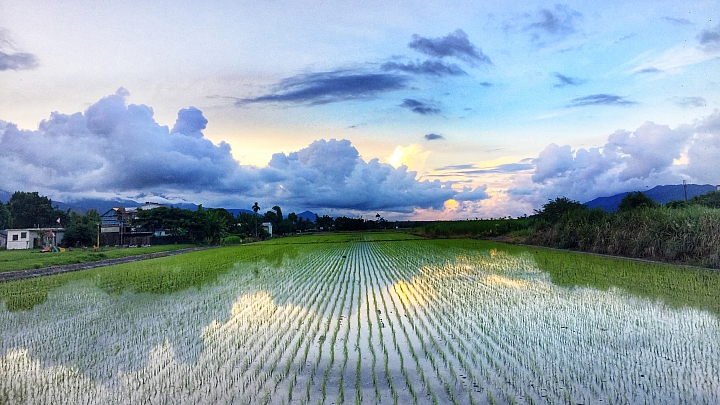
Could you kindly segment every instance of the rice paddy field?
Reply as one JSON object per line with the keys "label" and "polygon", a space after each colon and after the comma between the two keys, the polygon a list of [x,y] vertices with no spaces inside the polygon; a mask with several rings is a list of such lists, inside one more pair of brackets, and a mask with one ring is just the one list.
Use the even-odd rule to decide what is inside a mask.
{"label": "rice paddy field", "polygon": [[223,248],[49,277],[0,284],[0,404],[552,404],[719,404],[720,400],[720,274],[709,270],[682,268],[519,247],[474,240],[424,240],[401,234],[359,234],[290,238],[267,243]]}

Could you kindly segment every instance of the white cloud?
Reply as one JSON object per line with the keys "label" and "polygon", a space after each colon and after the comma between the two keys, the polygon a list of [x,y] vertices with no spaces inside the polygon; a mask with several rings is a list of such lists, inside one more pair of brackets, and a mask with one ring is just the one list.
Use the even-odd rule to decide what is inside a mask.
{"label": "white cloud", "polygon": [[257,201],[307,209],[371,210],[410,213],[416,208],[441,208],[445,201],[456,196],[465,200],[487,198],[480,190],[455,191],[448,182],[415,180],[418,174],[407,167],[422,167],[429,153],[417,144],[399,148],[398,166],[394,167],[374,159],[365,162],[348,140],[319,140],[296,152],[275,154],[267,167],[243,166],[233,159],[230,146],[224,142],[215,145],[202,134],[208,122],[200,110],[193,107],[180,110],[172,130],[155,122],[151,107],[125,103],[127,92],[121,88],[116,94],[103,98],[83,112],[66,115],[55,112],[35,130],[21,130],[14,124],[2,122],[0,143],[0,189],[10,190],[39,191],[46,195],[75,199],[85,196],[112,195],[160,196],[198,203],[238,206],[239,201]]}
{"label": "white cloud", "polygon": [[720,173],[717,169],[717,159],[720,154],[720,110],[712,114],[692,124],[682,125],[674,129],[651,122],[646,122],[634,131],[619,130],[609,135],[604,147],[572,150],[570,145],[559,146],[551,143],[532,161],[537,167],[531,176],[517,176],[508,194],[536,209],[549,199],[564,196],[584,202],[600,197],[627,191],[642,190],[664,184],[676,184],[684,180],[705,184],[720,184]]}

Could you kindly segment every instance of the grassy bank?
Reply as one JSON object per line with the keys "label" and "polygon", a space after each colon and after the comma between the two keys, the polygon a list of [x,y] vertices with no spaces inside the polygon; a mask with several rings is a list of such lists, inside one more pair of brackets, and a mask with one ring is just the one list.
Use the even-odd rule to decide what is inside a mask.
{"label": "grassy bank", "polygon": [[492,237],[514,233],[521,233],[528,230],[530,223],[530,218],[520,218],[516,219],[480,220],[454,221],[444,221],[436,222],[414,229],[413,232],[426,237],[437,238],[462,237]]}
{"label": "grassy bank", "polygon": [[40,253],[36,250],[0,250],[0,272],[35,269],[53,266],[91,262],[100,260],[117,258],[129,256],[169,251],[192,247],[192,245],[158,245],[154,246],[135,248],[104,248],[100,251],[96,252],[89,250],[74,249],[73,251]]}
{"label": "grassy bank", "polygon": [[594,210],[580,210],[566,214],[558,222],[537,224],[525,243],[558,248],[579,250],[588,252],[694,265],[713,268],[720,268],[720,210],[696,206],[674,209],[664,207],[646,208],[610,214]]}

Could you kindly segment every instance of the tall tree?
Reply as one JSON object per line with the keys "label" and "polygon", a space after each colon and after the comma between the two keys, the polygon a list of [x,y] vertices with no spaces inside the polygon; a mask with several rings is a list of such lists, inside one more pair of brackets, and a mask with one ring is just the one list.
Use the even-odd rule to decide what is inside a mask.
{"label": "tall tree", "polygon": [[69,212],[65,227],[65,235],[62,242],[66,246],[90,246],[97,243],[97,237],[98,227],[100,223],[100,217],[96,210],[89,210],[83,215],[76,212]]}
{"label": "tall tree", "polygon": [[651,208],[660,206],[660,204],[651,199],[641,192],[637,192],[628,194],[622,199],[618,207],[618,211],[623,212],[641,208]]}
{"label": "tall tree", "polygon": [[0,202],[0,229],[7,229],[13,227],[13,220],[12,215],[7,205]]}
{"label": "tall tree", "polygon": [[59,218],[65,219],[68,215],[60,210],[53,208],[51,200],[45,196],[41,196],[36,192],[15,192],[7,203],[13,219],[13,226],[17,228],[47,227],[59,224],[55,221]]}
{"label": "tall tree", "polygon": [[258,237],[257,220],[257,214],[260,210],[261,209],[257,202],[256,201],[252,207],[253,212],[254,210],[255,216],[255,232],[256,238]]}

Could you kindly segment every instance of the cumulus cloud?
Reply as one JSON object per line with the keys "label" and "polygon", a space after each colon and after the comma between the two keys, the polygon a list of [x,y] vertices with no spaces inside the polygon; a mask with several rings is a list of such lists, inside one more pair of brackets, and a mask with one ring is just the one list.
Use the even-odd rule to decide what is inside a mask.
{"label": "cumulus cloud", "polygon": [[596,94],[583,97],[573,99],[568,105],[568,107],[582,107],[586,106],[609,105],[625,106],[635,104],[637,104],[633,101],[627,100],[626,98],[621,96],[609,94]]}
{"label": "cumulus cloud", "polygon": [[335,71],[299,75],[283,79],[272,92],[258,97],[241,99],[236,102],[238,106],[251,103],[286,102],[316,104],[324,104],[354,99],[368,99],[376,97],[382,93],[399,90],[405,88],[407,83],[407,77],[388,73],[369,73],[357,71],[339,70]]}
{"label": "cumulus cloud", "polygon": [[380,68],[385,71],[401,71],[407,73],[413,74],[435,76],[439,77],[444,76],[458,76],[468,74],[456,64],[447,64],[439,60],[428,60],[421,62],[410,62],[406,63],[394,62],[386,62]]}
{"label": "cumulus cloud", "polygon": [[442,135],[433,133],[429,133],[424,136],[425,139],[429,141],[436,140],[440,140],[445,138]]}
{"label": "cumulus cloud", "polygon": [[698,121],[692,125],[680,128],[681,130],[694,133],[693,137],[687,152],[688,162],[685,173],[698,182],[705,183],[709,183],[715,185],[720,184],[720,173],[719,175],[717,160],[720,155],[720,110],[715,109],[714,113]]}
{"label": "cumulus cloud", "polygon": [[536,167],[531,176],[517,178],[513,186],[507,191],[509,195],[536,208],[548,200],[560,196],[565,196],[584,202],[600,197],[628,191],[642,190],[664,184],[677,184],[683,180],[703,184],[720,184],[720,174],[717,169],[716,157],[720,155],[720,110],[691,124],[684,124],[675,128],[650,122],[646,122],[634,131],[618,130],[608,136],[607,141],[602,147],[573,149],[568,145],[559,146],[555,144],[548,145],[531,163]]}
{"label": "cumulus cloud", "polygon": [[11,39],[8,31],[0,28],[0,71],[13,70],[27,70],[35,68],[38,64],[37,59],[34,54],[22,52],[17,52],[15,47]]}
{"label": "cumulus cloud", "polygon": [[413,99],[405,99],[400,106],[409,109],[413,112],[422,115],[433,115],[442,113],[440,109],[430,104],[420,101]]}
{"label": "cumulus cloud", "polygon": [[554,73],[555,78],[559,81],[553,86],[558,88],[568,86],[577,86],[585,83],[585,80],[571,77],[563,75],[559,73]]}
{"label": "cumulus cloud", "polygon": [[463,187],[463,193],[455,198],[456,201],[476,201],[488,199],[491,197],[487,192],[487,185],[483,185],[475,188],[467,187]]}
{"label": "cumulus cloud", "polygon": [[443,37],[435,38],[427,38],[414,34],[411,42],[407,45],[411,48],[419,52],[435,58],[453,57],[463,61],[472,65],[479,64],[492,64],[490,58],[482,52],[483,51],[470,42],[467,34],[462,29],[457,30]]}
{"label": "cumulus cloud", "polygon": [[530,23],[525,26],[525,30],[531,33],[532,41],[540,41],[544,39],[560,39],[576,32],[576,25],[578,20],[582,18],[582,14],[573,10],[566,5],[556,4],[553,9],[542,8],[534,16],[534,22]]}
{"label": "cumulus cloud", "polygon": [[[417,208],[439,208],[448,199],[461,196],[463,192],[452,189],[450,183],[416,180],[416,173],[407,168],[416,164],[428,153],[410,148],[403,148],[404,156],[397,168],[376,160],[364,161],[348,140],[319,140],[296,152],[274,154],[267,167],[243,166],[233,158],[230,146],[224,142],[215,144],[203,136],[209,122],[198,108],[191,107],[181,110],[172,129],[156,123],[151,107],[126,103],[127,92],[121,88],[117,93],[99,100],[85,111],[68,115],[55,112],[35,130],[21,130],[14,123],[0,122],[0,189],[38,191],[55,199],[74,200],[90,196],[158,196],[195,203],[237,205],[239,201],[257,201],[300,209],[376,210],[408,213]],[[472,199],[473,193],[460,198]]]}
{"label": "cumulus cloud", "polygon": [[317,140],[306,148],[289,154],[279,153],[274,155],[267,168],[261,169],[264,177],[277,179],[283,187],[275,187],[273,197],[277,200],[293,206],[316,206],[320,207],[362,211],[375,210],[401,212],[412,212],[415,207],[426,208],[441,208],[446,200],[461,194],[441,182],[419,181],[415,179],[416,173],[408,170],[407,166],[401,165],[396,168],[373,159],[367,162],[360,158],[357,150],[346,140],[332,140]]}

